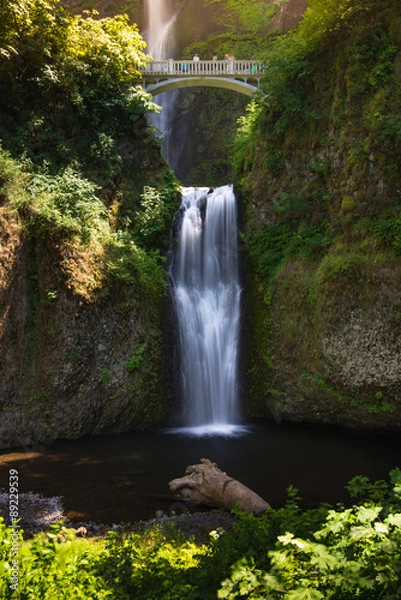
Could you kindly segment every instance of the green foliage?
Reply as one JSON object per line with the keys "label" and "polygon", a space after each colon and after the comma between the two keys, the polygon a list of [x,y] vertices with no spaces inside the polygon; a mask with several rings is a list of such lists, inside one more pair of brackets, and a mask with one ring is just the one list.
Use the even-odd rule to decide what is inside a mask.
{"label": "green foliage", "polygon": [[[98,187],[72,168],[67,168],[59,174],[51,175],[47,169],[43,169],[40,173],[29,171],[33,167],[29,162],[21,164],[10,157],[9,153],[3,151],[0,146],[0,194],[10,207],[18,212],[30,231],[33,239],[50,238],[60,238],[70,243],[78,251],[85,247],[99,255],[99,261],[105,262],[105,269],[112,278],[122,283],[136,286],[138,293],[142,291],[157,296],[165,293],[167,286],[159,252],[142,248],[136,240],[133,232],[119,230],[113,232],[110,225],[110,212],[102,201],[96,194]],[[163,232],[160,219],[157,224],[157,232],[164,234],[167,241],[166,224],[171,222],[170,212],[173,207],[173,189],[176,184],[167,182],[160,197],[160,210],[163,214]],[[57,298],[57,290],[47,290],[46,302],[54,302]],[[162,247],[162,235],[157,244]],[[169,193],[168,199],[161,201]]]}
{"label": "green foliage", "polygon": [[[285,597],[294,600],[355,600],[398,599],[400,594],[401,528],[401,470],[392,469],[388,483],[381,481],[371,484],[367,478],[358,476],[347,485],[352,495],[365,498],[351,508],[340,507],[336,510],[326,504],[304,512],[299,506],[298,490],[289,488],[287,503],[281,508],[267,510],[260,518],[234,510],[235,518],[232,530],[219,529],[210,532],[210,540],[202,544],[186,539],[173,526],[160,528],[157,524],[142,534],[109,532],[106,538],[79,539],[74,532],[59,525],[24,541],[22,531],[19,535],[19,593],[21,598],[50,600],[101,599],[130,600],[135,597],[144,600],[203,600],[244,598],[277,600]],[[8,582],[11,574],[10,554],[12,530],[0,518],[0,594],[6,600],[14,596]]]}
{"label": "green foliage", "polygon": [[324,221],[321,225],[309,225],[300,220],[308,210],[308,203],[299,195],[281,193],[281,200],[275,207],[278,218],[274,225],[265,225],[249,234],[246,239],[249,250],[257,263],[258,273],[267,278],[274,276],[285,262],[292,258],[299,256],[309,261],[321,257],[330,241],[327,225]]}
{"label": "green foliage", "polygon": [[173,538],[168,540],[162,532],[156,528],[142,538],[138,535],[132,534],[122,538],[116,535],[110,534],[107,542],[106,549],[99,567],[99,574],[104,579],[106,586],[113,590],[113,598],[124,600],[129,600],[136,597],[146,600],[161,598],[168,600],[180,600],[184,598],[189,598],[192,587],[190,583],[186,581],[188,574],[196,568],[201,557],[205,552],[206,548],[201,548],[191,541],[177,541]]}
{"label": "green foliage", "polygon": [[357,252],[343,252],[335,254],[329,254],[324,257],[321,262],[316,273],[316,283],[322,290],[333,285],[338,285],[340,280],[344,284],[348,282],[363,281],[365,274],[366,268],[369,262],[369,258],[365,255]]}
{"label": "green foliage", "polygon": [[[309,535],[301,537],[289,530],[283,535],[278,535],[274,550],[268,550],[269,569],[261,569],[253,558],[243,558],[233,566],[231,576],[224,581],[218,593],[218,598],[269,598],[273,600],[284,597],[295,600],[310,599],[352,600],[358,598],[369,600],[381,597],[397,599],[401,590],[399,571],[401,556],[401,508],[399,490],[400,470],[393,470],[390,478],[398,480],[391,493],[395,499],[391,506],[391,512],[384,511],[381,504],[372,502],[341,511],[329,510],[318,528]],[[377,501],[385,504],[388,497],[388,487],[376,482],[375,489]],[[349,483],[351,491],[366,489],[366,478],[360,477]]]}
{"label": "green foliage", "polygon": [[374,232],[377,237],[383,242],[392,246],[397,257],[401,255],[401,218],[397,216],[381,220],[375,225]]}
{"label": "green foliage", "polygon": [[261,111],[261,106],[255,101],[251,101],[246,108],[246,114],[239,117],[237,121],[237,126],[235,142],[234,165],[236,171],[240,172],[246,168],[251,162],[253,153],[250,153],[249,143],[249,137]]}
{"label": "green foliage", "polygon": [[40,60],[41,47],[45,42],[48,55],[50,55],[57,49],[60,32],[67,26],[64,12],[59,8],[57,0],[9,0],[0,4],[0,56],[10,63],[3,63],[3,69],[6,64],[8,69],[12,69],[12,60],[18,55],[22,56],[26,52],[30,52],[34,60]]}
{"label": "green foliage", "polygon": [[[159,111],[149,95],[135,82],[140,68],[146,61],[145,44],[136,25],[131,25],[126,14],[103,19],[92,13],[73,15],[66,12],[57,0],[12,0],[0,3],[0,126],[2,133],[0,156],[0,201],[19,213],[23,225],[27,226],[32,244],[45,242],[58,248],[52,259],[59,262],[68,288],[91,302],[97,293],[115,283],[131,285],[134,292],[150,299],[164,293],[166,286],[160,256],[154,249],[164,251],[168,243],[167,227],[175,198],[167,167],[162,162],[156,140],[146,122],[145,113]],[[139,197],[148,176],[154,183],[154,193],[161,198],[156,210],[140,214]],[[50,295],[43,296],[44,303],[57,302],[53,287]],[[145,172],[141,166],[146,154],[149,167]]]}
{"label": "green foliage", "polygon": [[141,198],[140,209],[135,216],[135,229],[136,237],[143,247],[151,249],[155,248],[159,245],[160,235],[165,233],[166,225],[170,225],[172,216],[171,205],[171,196],[164,194],[151,186],[145,186]]}
{"label": "green foliage", "polygon": [[12,530],[4,525],[4,521],[0,518],[0,547],[3,553],[0,574],[0,589],[5,600],[20,597],[29,600],[36,600],[40,598],[44,600],[64,600],[68,598],[101,600],[111,597],[111,592],[103,589],[103,582],[96,576],[95,569],[104,546],[101,541],[95,544],[87,540],[77,538],[73,532],[59,525],[53,526],[46,532],[36,536],[28,542],[22,543],[22,533],[20,538],[19,557],[19,582],[18,589],[19,595],[15,596],[9,585],[9,581],[11,574],[11,566],[9,562],[9,550]]}
{"label": "green foliage", "polygon": [[102,19],[94,18],[88,13],[84,16],[76,16],[71,19],[66,38],[66,58],[73,64],[87,65],[98,74],[101,83],[113,86],[117,83],[129,81],[133,76],[139,74],[138,68],[146,64],[146,58],[143,52],[146,45],[140,34],[136,25],[128,25],[129,19],[127,15],[116,15],[115,17]]}
{"label": "green foliage", "polygon": [[[166,192],[172,188],[169,182],[160,181],[167,170],[164,165],[154,189],[157,195],[163,187],[163,199],[158,206],[157,223],[135,224],[130,232],[119,233],[118,229],[123,227],[124,213],[131,218],[135,215],[139,193],[136,173],[145,147],[151,164],[161,165],[156,143],[144,119],[145,113],[159,111],[150,96],[140,86],[132,85],[140,67],[145,63],[144,42],[136,25],[130,25],[126,14],[100,20],[95,14],[71,15],[62,8],[57,0],[11,0],[0,4],[0,121],[3,148],[8,148],[9,154],[1,150],[0,162],[1,194],[29,225],[31,231],[36,237],[53,236],[69,241],[80,254],[80,261],[89,260],[96,254],[100,271],[105,260],[110,274],[127,282],[140,282],[149,289],[161,284],[162,291],[165,287],[158,257],[139,249],[139,244],[151,249],[157,231],[159,238],[156,248],[164,249],[168,241],[166,226],[169,216],[166,206],[171,207],[173,200]],[[105,204],[114,200],[113,214]],[[120,204],[129,203],[129,208],[116,206],[116,197]],[[84,246],[88,249],[85,258],[82,250]],[[18,162],[13,163],[11,156],[18,157]],[[147,173],[142,173],[142,187]],[[23,164],[19,156],[26,157]]]}
{"label": "green foliage", "polygon": [[[315,331],[314,340],[320,335],[317,329],[335,314],[333,310],[341,297],[353,298],[362,311],[370,305],[380,278],[380,265],[390,259],[395,281],[398,275],[395,257],[399,257],[401,248],[400,205],[393,192],[399,188],[400,170],[399,118],[401,105],[399,78],[400,21],[399,1],[311,0],[297,29],[275,39],[274,47],[265,54],[262,87],[267,97],[257,114],[250,114],[241,119],[235,143],[235,174],[247,204],[244,210],[244,245],[260,280],[248,278],[258,292],[258,286],[276,284],[274,311],[284,304],[288,308],[279,315],[281,337],[261,326],[265,317],[248,317],[249,325],[255,327],[249,335],[249,348],[254,359],[248,373],[253,392],[258,375],[264,370],[267,355],[272,366],[269,380],[293,381],[307,403],[314,397],[312,389],[304,389],[299,374],[306,366],[309,372],[321,369],[324,359],[314,341],[299,333]],[[366,411],[369,420],[376,414],[389,419],[396,408],[390,398],[362,401],[361,391],[345,390],[345,395],[353,398],[352,406]],[[289,306],[306,306],[307,310],[299,311],[301,323],[289,318]],[[254,351],[263,343],[271,345],[270,355]],[[300,284],[300,264],[304,267],[305,285]],[[377,266],[374,277],[371,266],[374,262]],[[315,260],[315,264],[304,265],[306,260]],[[267,407],[263,406],[259,414],[266,414]],[[399,325],[395,308],[394,323]]]}
{"label": "green foliage", "polygon": [[46,173],[36,173],[32,175],[27,187],[27,195],[13,205],[23,214],[28,214],[31,226],[38,232],[53,228],[68,234],[77,234],[84,240],[88,242],[93,235],[103,234],[108,230],[107,211],[105,205],[95,194],[96,186],[71,168],[67,168],[62,174],[53,176]]}
{"label": "green foliage", "polygon": [[25,190],[29,177],[28,175],[20,163],[12,158],[10,153],[4,150],[0,144],[0,204],[4,204],[7,200],[11,206],[15,206],[22,200],[25,195]]}
{"label": "green foliage", "polygon": [[401,497],[401,470],[398,468],[391,470],[389,475],[390,485],[385,480],[379,480],[372,482],[365,476],[357,475],[347,484],[346,488],[351,498],[356,499],[359,503],[374,502],[381,503],[383,508],[383,513],[387,514],[399,504]]}
{"label": "green foliage", "polygon": [[147,342],[143,342],[135,348],[133,353],[127,360],[124,364],[125,368],[130,372],[134,372],[141,368],[144,364],[146,360],[146,356],[148,348]]}
{"label": "green foliage", "polygon": [[100,369],[100,382],[104,384],[108,383],[110,380],[112,376],[112,373],[108,367],[104,366],[103,365]]}
{"label": "green foliage", "polygon": [[160,266],[161,260],[160,254],[156,252],[148,253],[139,247],[128,232],[119,231],[110,235],[107,246],[107,254],[108,258],[107,265],[108,273],[119,282],[131,285],[135,285],[138,291],[142,290],[157,295],[163,295],[166,291],[167,287],[167,283],[164,276],[164,272]]}
{"label": "green foliage", "polygon": [[[249,148],[253,147],[262,134],[267,136],[268,144],[264,153],[267,158],[282,150],[276,144],[288,141],[290,135],[297,138],[325,121],[330,104],[324,105],[326,92],[324,85],[335,84],[336,68],[339,72],[339,82],[344,81],[344,89],[339,87],[337,91],[344,94],[342,109],[347,111],[340,115],[335,111],[331,118],[335,117],[334,128],[355,113],[364,120],[364,125],[368,131],[364,145],[365,151],[384,140],[394,143],[399,139],[399,112],[397,108],[400,98],[396,83],[395,55],[399,46],[395,27],[391,30],[385,28],[381,19],[375,16],[386,8],[386,3],[380,0],[367,3],[356,0],[311,0],[298,27],[277,38],[272,49],[268,50],[264,56],[265,74],[260,85],[266,95],[266,105],[263,132],[254,121],[248,134]],[[329,59],[334,47],[340,53],[339,63],[327,67],[334,73],[331,82],[322,77],[321,62]],[[236,152],[244,153],[243,135],[240,131]],[[398,9],[388,6],[390,21]],[[391,173],[397,171],[394,164]],[[330,122],[321,127],[330,127]],[[272,168],[274,174],[279,171]]]}
{"label": "green foliage", "polygon": [[278,9],[276,5],[262,2],[259,0],[249,0],[245,2],[242,0],[206,0],[205,5],[216,3],[224,4],[225,10],[224,15],[221,20],[225,27],[232,31],[245,30],[255,34],[262,29],[264,29]]}
{"label": "green foliage", "polygon": [[0,27],[0,46],[3,50],[3,58],[0,62],[0,120],[4,145],[16,155],[24,154],[39,166],[45,160],[58,168],[73,164],[102,170],[102,184],[108,177],[119,175],[132,159],[123,144],[124,136],[132,136],[132,124],[144,116],[145,112],[158,112],[158,108],[142,88],[130,84],[138,74],[138,70],[146,61],[145,44],[135,25],[129,25],[126,14],[100,20],[89,13],[77,16],[67,13],[56,0],[26,0],[22,3],[11,0],[11,10]]}

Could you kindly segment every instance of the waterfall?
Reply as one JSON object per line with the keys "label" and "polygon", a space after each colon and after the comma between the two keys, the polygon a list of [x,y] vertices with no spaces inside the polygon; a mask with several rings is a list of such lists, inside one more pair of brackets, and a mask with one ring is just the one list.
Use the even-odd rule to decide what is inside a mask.
{"label": "waterfall", "polygon": [[[175,46],[173,30],[176,19],[177,13],[174,13],[171,4],[171,0],[145,0],[145,18],[147,25],[146,31],[144,35],[147,43],[147,51],[154,59],[158,60],[172,58],[175,50]],[[175,95],[174,91],[158,95],[157,102],[162,108],[160,115],[152,115],[151,120],[155,126],[162,134],[162,152],[166,160],[169,162],[168,134]]]}
{"label": "waterfall", "polygon": [[208,193],[206,188],[190,188],[183,191],[180,209],[181,225],[178,240],[178,248],[174,256],[171,272],[173,283],[174,302],[179,326],[181,380],[184,409],[184,424],[195,434],[229,434],[241,429],[236,424],[238,420],[238,359],[240,300],[241,293],[238,269],[236,200],[231,186],[224,186],[215,189],[212,193]]}
{"label": "waterfall", "polygon": [[169,0],[145,0],[145,4],[147,28],[146,35],[149,53],[156,59],[159,60],[170,57],[167,55],[173,51],[172,34],[172,30],[176,17],[171,8]]}

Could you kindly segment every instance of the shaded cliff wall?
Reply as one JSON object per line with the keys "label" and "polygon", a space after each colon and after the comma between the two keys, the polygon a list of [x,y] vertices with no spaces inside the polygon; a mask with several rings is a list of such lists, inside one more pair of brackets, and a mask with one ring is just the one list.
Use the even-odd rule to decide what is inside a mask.
{"label": "shaded cliff wall", "polygon": [[22,14],[10,12],[0,31],[0,46],[14,51],[4,51],[0,66],[0,300],[0,446],[5,447],[153,426],[164,421],[171,412],[166,379],[166,320],[167,288],[164,259],[168,246],[171,220],[179,201],[178,184],[162,157],[159,144],[146,116],[156,108],[139,87],[130,87],[133,60],[145,63],[140,34],[123,16],[112,19],[73,18],[57,2],[41,3],[41,12],[29,2]]}
{"label": "shaded cliff wall", "polygon": [[242,197],[242,229],[248,276],[246,288],[246,357],[249,392],[248,414],[286,420],[334,423],[366,428],[401,429],[401,342],[400,333],[401,265],[400,261],[401,159],[400,149],[401,15],[398,2],[375,2],[325,33],[311,52],[282,64],[287,80],[266,87],[271,94],[266,106],[254,120],[253,132],[239,151],[237,188]]}
{"label": "shaded cliff wall", "polygon": [[76,438],[86,435],[142,429],[167,422],[173,410],[166,360],[168,344],[166,336],[168,328],[167,299],[160,284],[155,285],[133,267],[128,283],[114,275],[110,268],[110,260],[119,267],[124,258],[105,254],[104,249],[94,247],[78,249],[56,235],[33,236],[16,212],[3,205],[0,211],[0,447],[24,446],[38,442],[48,443],[58,438]]}

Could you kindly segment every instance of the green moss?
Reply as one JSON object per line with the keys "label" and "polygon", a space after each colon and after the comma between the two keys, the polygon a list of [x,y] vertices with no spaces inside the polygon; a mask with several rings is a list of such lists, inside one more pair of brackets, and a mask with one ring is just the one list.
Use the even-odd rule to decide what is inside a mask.
{"label": "green moss", "polygon": [[351,213],[354,209],[356,207],[356,203],[355,200],[352,196],[346,195],[342,197],[341,206],[341,210],[345,213]]}
{"label": "green moss", "polygon": [[273,324],[271,313],[272,287],[267,285],[258,277],[247,278],[247,284],[244,292],[247,309],[244,318],[244,346],[243,353],[245,357],[245,373],[248,383],[248,398],[243,410],[248,417],[260,417],[266,415],[266,402],[274,382],[273,374],[274,354],[271,335]]}
{"label": "green moss", "polygon": [[368,271],[370,259],[365,255],[355,252],[346,252],[342,253],[329,254],[324,257],[320,263],[316,271],[315,284],[317,289],[320,294],[327,297],[334,290],[339,286],[350,286],[367,281],[368,277]]}

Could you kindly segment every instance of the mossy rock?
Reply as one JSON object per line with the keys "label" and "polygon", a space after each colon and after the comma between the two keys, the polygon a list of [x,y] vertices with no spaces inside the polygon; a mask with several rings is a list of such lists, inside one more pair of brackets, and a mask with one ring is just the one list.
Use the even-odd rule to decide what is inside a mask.
{"label": "mossy rock", "polygon": [[354,210],[356,206],[356,202],[354,198],[353,197],[349,195],[345,195],[342,199],[341,206],[341,210],[345,213],[350,213]]}

